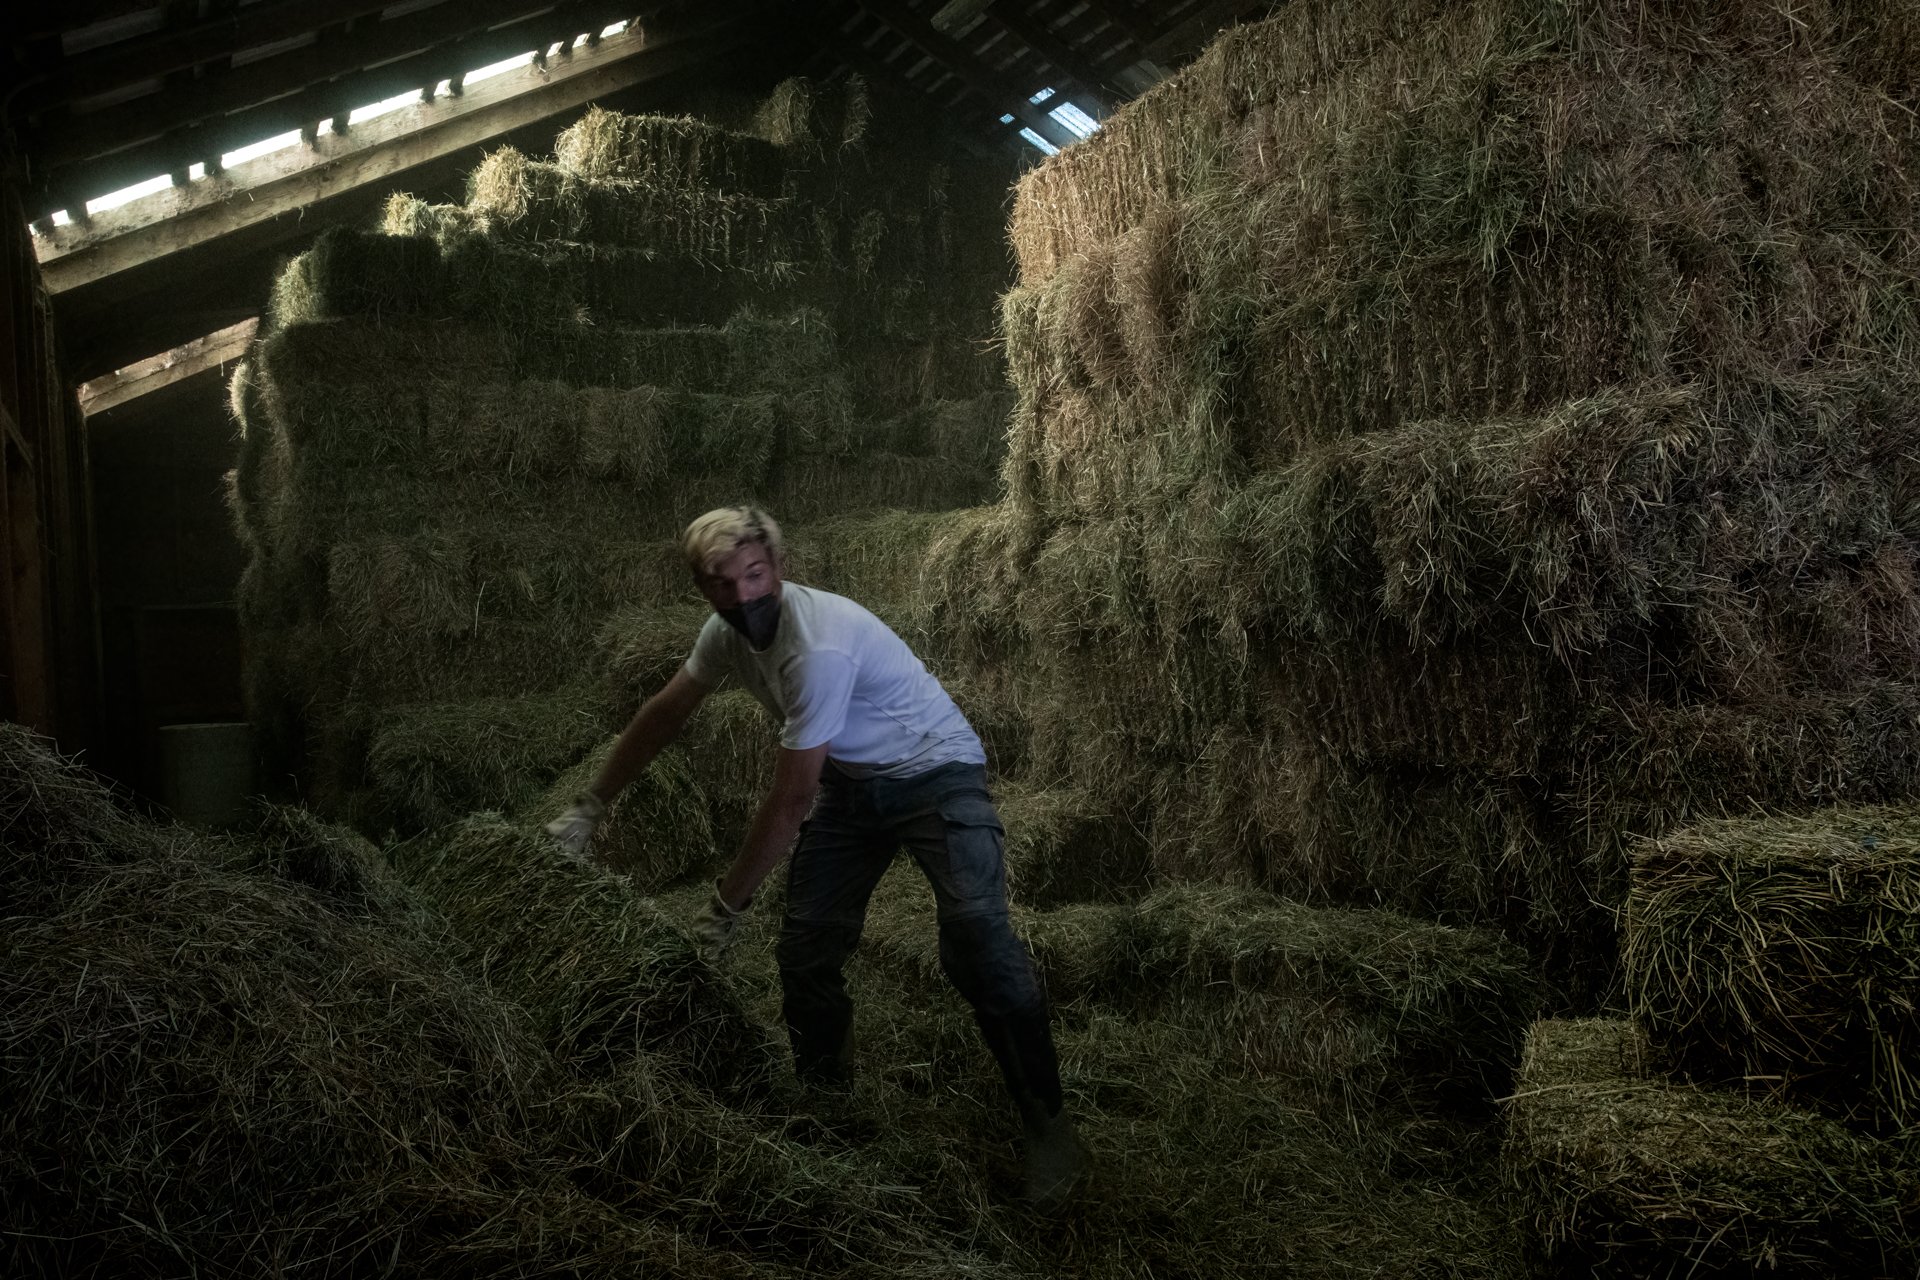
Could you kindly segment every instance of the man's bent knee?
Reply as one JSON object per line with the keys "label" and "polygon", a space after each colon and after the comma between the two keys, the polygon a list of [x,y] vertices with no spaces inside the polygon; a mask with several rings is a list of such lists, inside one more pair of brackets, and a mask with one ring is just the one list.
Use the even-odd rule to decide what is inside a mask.
{"label": "man's bent knee", "polygon": [[957,989],[979,1012],[996,1018],[1045,1011],[1046,1003],[1026,947],[1013,930],[1006,914],[994,913],[941,920],[939,927],[941,966]]}

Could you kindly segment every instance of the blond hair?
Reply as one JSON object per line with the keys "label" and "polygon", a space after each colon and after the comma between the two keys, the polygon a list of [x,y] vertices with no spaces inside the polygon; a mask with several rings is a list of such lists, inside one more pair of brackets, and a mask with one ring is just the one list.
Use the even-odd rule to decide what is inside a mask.
{"label": "blond hair", "polygon": [[695,574],[708,572],[718,563],[743,546],[756,543],[764,547],[769,557],[777,566],[780,561],[783,547],[779,526],[767,512],[755,506],[744,505],[718,508],[693,519],[679,539],[680,552]]}

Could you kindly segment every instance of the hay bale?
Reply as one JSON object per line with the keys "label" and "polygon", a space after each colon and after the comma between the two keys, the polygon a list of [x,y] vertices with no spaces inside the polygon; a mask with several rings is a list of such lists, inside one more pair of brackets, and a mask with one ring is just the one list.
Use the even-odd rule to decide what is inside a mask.
{"label": "hay bale", "polygon": [[713,823],[713,846],[725,854],[737,849],[744,838],[754,814],[771,785],[778,740],[778,724],[750,694],[736,687],[710,695],[690,722],[677,745],[685,752],[691,773],[706,798]]}
{"label": "hay bale", "polygon": [[631,710],[658,691],[682,668],[707,617],[713,614],[709,605],[689,602],[663,605],[653,603],[624,605],[608,615],[594,638],[599,665],[606,673],[611,705]]}
{"label": "hay bale", "polygon": [[1801,816],[1755,817],[1703,822],[1670,832],[1635,856],[1622,942],[1623,970],[1634,1015],[1662,1064],[1701,1082],[1740,1084],[1882,1130],[1910,1127],[1920,1112],[1920,1015],[1907,995],[1920,976],[1920,812],[1911,807],[1848,807]]}
{"label": "hay bale", "polygon": [[469,210],[499,238],[536,242],[554,240],[614,245],[680,257],[711,266],[756,272],[788,271],[801,261],[805,245],[794,236],[795,212],[787,202],[696,187],[667,186],[648,179],[588,178],[562,165],[532,161],[511,147],[494,150],[469,177]]}
{"label": "hay bale", "polygon": [[1647,1072],[1644,1042],[1624,1019],[1538,1022],[1530,1033],[1511,1105],[1505,1157],[1510,1179],[1529,1212],[1537,1250],[1551,1267],[1620,1275],[1744,1274],[1889,1276],[1911,1274],[1920,1256],[1912,1215],[1917,1171],[1898,1147],[1860,1136],[1830,1120],[1792,1106],[1669,1082]]}
{"label": "hay bale", "polygon": [[1103,809],[1083,794],[1070,789],[1001,784],[996,799],[1005,832],[1005,855],[1010,899],[1028,910],[1049,911],[1075,903],[1131,900],[1146,889],[1150,875],[1146,838],[1121,815]]}
{"label": "hay bale", "polygon": [[555,164],[572,175],[589,180],[621,179],[663,188],[736,192],[764,198],[780,195],[786,164],[776,142],[728,130],[688,117],[621,114],[592,105],[580,119],[557,135],[554,150]]}
{"label": "hay bale", "polygon": [[605,738],[597,691],[587,686],[541,693],[449,703],[398,704],[373,710],[367,764],[371,785],[396,822],[410,830],[433,829],[480,810],[515,808],[537,795]]}

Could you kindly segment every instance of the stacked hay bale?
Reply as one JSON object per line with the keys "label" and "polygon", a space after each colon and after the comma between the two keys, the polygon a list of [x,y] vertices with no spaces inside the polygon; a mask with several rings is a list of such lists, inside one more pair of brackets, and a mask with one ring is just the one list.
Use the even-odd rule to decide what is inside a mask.
{"label": "stacked hay bale", "polygon": [[1631,1018],[1542,1022],[1533,1030],[1513,1103],[1508,1148],[1511,1176],[1529,1206],[1538,1251],[1557,1265],[1578,1258],[1614,1274],[1768,1273],[1903,1276],[1920,1271],[1920,1167],[1912,1143],[1920,1049],[1920,818],[1911,807],[1839,807],[1812,816],[1715,820],[1672,832],[1636,855],[1621,942]]}
{"label": "stacked hay bale", "polygon": [[1146,829],[1160,871],[1254,882],[1287,894],[1509,925],[1570,974],[1604,983],[1612,929],[1631,838],[1721,810],[1908,795],[1920,753],[1920,579],[1915,576],[1916,203],[1920,133],[1886,50],[1912,37],[1910,12],[1856,5],[1534,3],[1302,3],[1225,35],[1197,61],[1021,180],[1011,228],[1021,275],[1003,310],[1015,408],[1003,501],[944,538],[932,561],[934,630],[983,683],[1004,682],[1025,714],[1032,784],[1076,790],[1089,810],[1121,812]]}
{"label": "stacked hay bale", "polygon": [[267,331],[233,385],[245,442],[232,489],[238,522],[253,554],[240,592],[254,714],[280,754],[274,771],[337,813],[407,827],[443,823],[480,806],[512,808],[582,757],[630,712],[645,686],[605,677],[669,674],[699,625],[670,539],[693,513],[724,502],[757,498],[794,524],[883,508],[941,511],[987,495],[1005,411],[993,361],[980,358],[1005,266],[977,249],[997,226],[1005,175],[928,146],[870,147],[865,92],[856,80],[829,93],[798,82],[781,88],[755,136],[683,118],[627,117],[594,109],[561,136],[550,163],[499,150],[473,174],[465,206],[435,206],[397,196],[381,232],[330,231],[279,280]]}

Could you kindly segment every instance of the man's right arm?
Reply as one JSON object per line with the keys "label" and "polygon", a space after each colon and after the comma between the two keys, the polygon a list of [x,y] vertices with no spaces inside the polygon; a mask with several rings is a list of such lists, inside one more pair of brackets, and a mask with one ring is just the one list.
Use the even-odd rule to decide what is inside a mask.
{"label": "man's right arm", "polygon": [[588,790],[604,804],[610,805],[624,787],[640,775],[659,752],[678,735],[690,717],[711,689],[694,678],[683,666],[660,691],[644,702],[619,737],[610,755]]}

